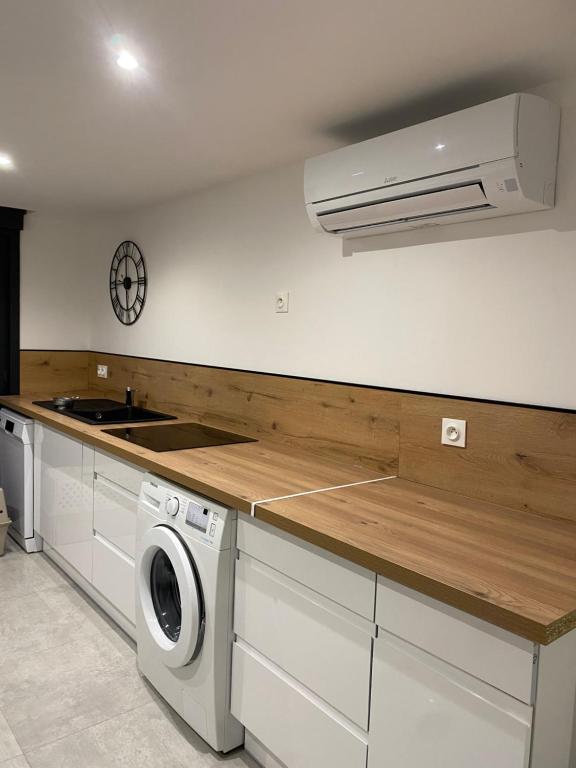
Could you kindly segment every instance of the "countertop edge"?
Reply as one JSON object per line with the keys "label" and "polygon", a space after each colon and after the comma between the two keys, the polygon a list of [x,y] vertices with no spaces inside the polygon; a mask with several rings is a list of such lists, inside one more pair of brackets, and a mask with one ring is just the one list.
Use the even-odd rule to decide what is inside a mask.
{"label": "countertop edge", "polygon": [[568,613],[547,625],[522,616],[518,613],[497,605],[457,587],[446,584],[423,574],[372,554],[351,544],[293,521],[282,515],[277,515],[263,504],[255,504],[254,517],[260,520],[365,568],[425,595],[508,631],[540,645],[548,645],[576,628],[576,610]]}

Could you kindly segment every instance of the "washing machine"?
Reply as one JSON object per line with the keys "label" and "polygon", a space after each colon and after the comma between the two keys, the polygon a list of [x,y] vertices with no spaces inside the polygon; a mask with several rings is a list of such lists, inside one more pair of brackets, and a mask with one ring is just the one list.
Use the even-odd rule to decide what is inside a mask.
{"label": "washing machine", "polygon": [[142,483],[138,508],[136,567],[136,637],[139,669],[159,693],[193,729],[217,751],[226,752],[242,744],[244,739],[243,727],[230,713],[233,590],[237,512],[147,473]]}

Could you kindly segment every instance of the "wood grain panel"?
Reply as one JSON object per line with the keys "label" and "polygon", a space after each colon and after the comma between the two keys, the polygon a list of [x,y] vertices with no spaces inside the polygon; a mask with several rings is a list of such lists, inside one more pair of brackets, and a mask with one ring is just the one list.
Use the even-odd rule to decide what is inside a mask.
{"label": "wood grain panel", "polygon": [[88,365],[90,353],[85,351],[53,351],[22,350],[20,354],[20,394],[40,394],[45,393],[51,396],[57,394],[73,394],[77,391],[85,390],[88,385]]}
{"label": "wood grain panel", "polygon": [[[129,385],[137,390],[136,402],[154,409],[191,415],[199,421],[207,421],[216,426],[221,425],[239,432],[261,436],[331,458],[371,468],[382,474],[397,474],[398,458],[400,395],[394,392],[354,386],[144,359],[91,353],[90,387],[118,397]],[[109,365],[109,377],[106,381],[95,376],[97,362]]]}
{"label": "wood grain panel", "polygon": [[[373,470],[347,462],[343,463],[263,438],[257,442],[178,451],[156,452],[135,445],[120,438],[105,434],[104,427],[89,425],[35,405],[30,397],[16,396],[2,396],[0,403],[73,437],[124,459],[185,487],[245,512],[251,512],[252,504],[258,501],[298,493],[304,493],[341,485],[378,479],[382,475]],[[87,396],[98,394],[87,392]]]}
{"label": "wood grain panel", "polygon": [[[412,395],[403,395],[401,410],[400,477],[517,509],[557,518],[576,521],[576,414],[545,410]],[[467,444],[465,449],[440,445],[441,417],[465,419],[467,423]]]}
{"label": "wood grain panel", "polygon": [[[103,396],[122,397],[126,386],[135,387],[137,403],[289,446],[326,458],[372,469],[382,475],[398,474],[403,478],[498,504],[553,517],[576,520],[576,414],[421,395],[402,394],[374,388],[315,381],[123,356],[78,352],[24,352],[22,358],[22,393],[51,393],[80,390],[89,386]],[[443,415],[468,420],[468,443],[465,450],[440,445],[440,426]],[[97,361],[109,365],[109,380],[96,378]]]}
{"label": "wood grain panel", "polygon": [[576,523],[494,505],[398,479],[384,481],[260,504],[254,509],[256,517],[403,584],[539,643],[548,643],[576,626]]}

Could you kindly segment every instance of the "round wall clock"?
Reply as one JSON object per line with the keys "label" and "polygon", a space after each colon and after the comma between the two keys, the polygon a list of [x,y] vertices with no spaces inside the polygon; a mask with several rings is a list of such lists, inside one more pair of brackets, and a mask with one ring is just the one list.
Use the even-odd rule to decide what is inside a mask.
{"label": "round wall clock", "polygon": [[117,317],[123,324],[128,325],[134,324],[141,315],[145,303],[147,286],[147,277],[144,259],[137,245],[131,241],[124,241],[117,248],[113,257],[110,270],[110,295],[113,308]]}

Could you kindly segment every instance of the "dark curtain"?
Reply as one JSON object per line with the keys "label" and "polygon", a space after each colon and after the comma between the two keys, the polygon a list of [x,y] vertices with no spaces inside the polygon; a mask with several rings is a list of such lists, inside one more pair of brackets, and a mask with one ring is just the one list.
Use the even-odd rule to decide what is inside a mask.
{"label": "dark curtain", "polygon": [[19,390],[19,372],[20,340],[19,336],[20,320],[20,232],[22,228],[25,211],[18,209],[0,207],[0,394],[17,394]]}

